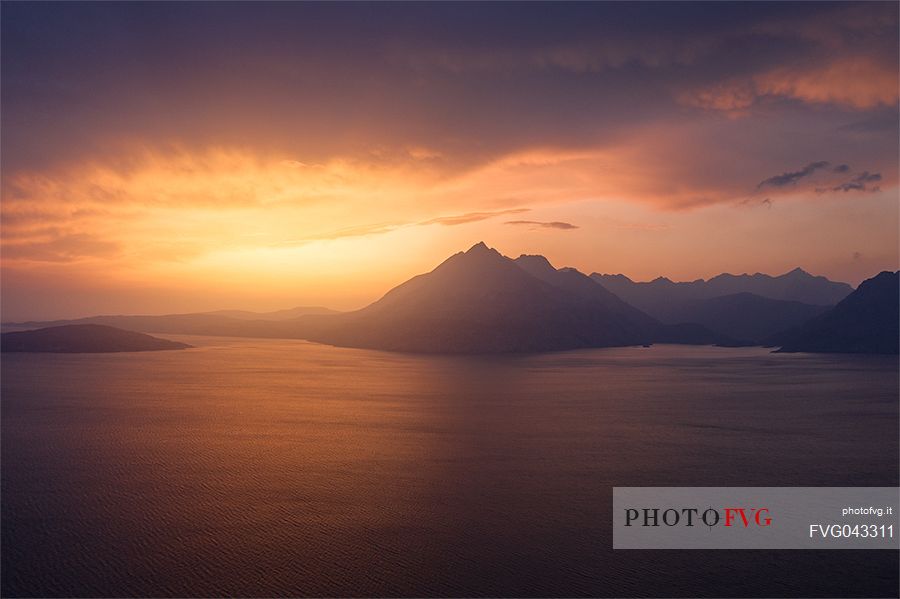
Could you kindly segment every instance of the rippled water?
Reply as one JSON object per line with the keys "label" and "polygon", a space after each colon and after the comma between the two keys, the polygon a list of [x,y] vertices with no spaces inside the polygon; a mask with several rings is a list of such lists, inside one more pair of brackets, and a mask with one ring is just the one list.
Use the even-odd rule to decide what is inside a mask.
{"label": "rippled water", "polygon": [[662,485],[747,486],[851,486],[898,485],[898,370],[896,358],[772,355],[765,350],[667,346],[570,352],[522,357],[423,357],[336,348],[295,341],[176,337],[199,347],[181,352],[94,355],[4,354],[2,361],[2,594],[51,596],[388,595],[896,596],[899,588],[896,551],[613,551],[610,522],[612,486]]}

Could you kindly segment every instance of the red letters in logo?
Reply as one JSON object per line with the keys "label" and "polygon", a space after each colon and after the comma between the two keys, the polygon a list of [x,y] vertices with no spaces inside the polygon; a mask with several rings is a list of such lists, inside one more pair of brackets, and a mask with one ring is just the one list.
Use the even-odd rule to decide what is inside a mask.
{"label": "red letters in logo", "polygon": [[736,516],[740,516],[740,523],[744,528],[748,528],[752,524],[759,526],[769,526],[771,523],[771,518],[768,516],[769,512],[768,508],[749,508],[749,514],[746,508],[725,507],[725,526],[729,527],[733,525]]}

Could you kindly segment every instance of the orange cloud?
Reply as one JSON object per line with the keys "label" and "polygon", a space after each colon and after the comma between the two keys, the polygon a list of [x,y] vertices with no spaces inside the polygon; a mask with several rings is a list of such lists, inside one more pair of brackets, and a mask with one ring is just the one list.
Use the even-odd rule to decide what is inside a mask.
{"label": "orange cloud", "polygon": [[857,109],[866,109],[876,107],[880,105],[889,106],[896,104],[898,97],[898,74],[896,68],[881,64],[864,57],[840,59],[820,69],[801,71],[787,68],[773,70],[756,78],[756,86],[760,93],[795,98],[810,103],[833,103]]}
{"label": "orange cloud", "polygon": [[807,69],[796,67],[784,67],[771,70],[743,79],[731,80],[711,86],[682,93],[677,99],[684,104],[708,110],[721,111],[734,116],[745,116],[748,110],[765,97],[779,97],[797,100],[812,104],[833,104],[860,110],[897,104],[898,96],[898,76],[896,68],[882,64],[865,57],[851,57],[837,60],[822,67]]}
{"label": "orange cloud", "polygon": [[305,231],[311,234],[324,223],[343,219],[353,203],[374,205],[385,193],[404,201],[417,186],[416,174],[395,168],[379,168],[340,161],[312,166],[281,160],[269,160],[236,150],[213,150],[203,153],[175,152],[171,154],[138,152],[120,164],[82,164],[53,172],[12,174],[3,179],[2,234],[3,261],[113,261],[126,265],[142,261],[150,263],[182,260],[225,246],[234,247],[251,246],[293,237]]}

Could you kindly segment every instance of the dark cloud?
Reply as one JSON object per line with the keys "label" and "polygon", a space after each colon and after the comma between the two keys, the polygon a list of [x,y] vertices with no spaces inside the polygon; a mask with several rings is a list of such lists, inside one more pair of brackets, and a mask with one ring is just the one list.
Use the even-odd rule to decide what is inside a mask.
{"label": "dark cloud", "polygon": [[757,185],[758,189],[768,186],[775,187],[783,187],[796,184],[801,179],[809,176],[817,171],[828,167],[830,163],[826,161],[816,161],[808,164],[798,171],[788,172],[765,179]]}
{"label": "dark cloud", "polygon": [[755,205],[764,206],[769,209],[771,209],[773,205],[773,201],[771,198],[767,197],[761,199],[754,197],[749,197],[740,201],[738,205],[748,206]]}
{"label": "dark cloud", "polygon": [[850,166],[846,164],[835,165],[831,170],[831,172],[836,173],[845,173],[850,171]]}
{"label": "dark cloud", "polygon": [[896,131],[900,125],[900,118],[895,110],[884,110],[877,111],[871,116],[838,127],[837,131],[866,136]]}
{"label": "dark cloud", "polygon": [[879,173],[871,173],[865,171],[849,180],[831,188],[832,191],[840,191],[844,192],[855,191],[870,191],[875,192],[881,189],[877,186],[870,186],[871,183],[876,183],[882,181],[882,175]]}
{"label": "dark cloud", "polygon": [[[684,115],[674,98],[681,89],[713,85],[729,77],[747,77],[792,63],[807,65],[843,53],[875,57],[896,66],[896,4],[786,3],[384,3],[269,3],[264,10],[247,3],[32,3],[5,4],[2,22],[3,161],[6,172],[98,157],[107,161],[122,153],[116,142],[133,140],[155,147],[174,142],[196,147],[246,147],[311,163],[348,155],[367,155],[372,146],[383,145],[395,150],[425,144],[441,155],[440,168],[464,170],[522,148],[595,146],[617,141],[632,128]],[[806,133],[840,121],[823,112],[791,141],[791,147],[801,143]]]}
{"label": "dark cloud", "polygon": [[864,171],[853,180],[855,181],[867,183],[872,182],[877,182],[882,180],[882,177],[880,173],[874,173],[870,174],[868,171]]}
{"label": "dark cloud", "polygon": [[508,221],[504,224],[511,225],[520,225],[531,226],[541,228],[548,228],[562,230],[569,230],[578,229],[579,227],[570,223],[557,221],[548,222],[521,220],[514,221]]}

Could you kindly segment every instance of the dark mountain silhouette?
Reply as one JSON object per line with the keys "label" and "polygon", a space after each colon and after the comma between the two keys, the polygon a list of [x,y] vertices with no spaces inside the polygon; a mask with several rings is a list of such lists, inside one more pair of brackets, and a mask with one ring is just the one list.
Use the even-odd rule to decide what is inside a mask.
{"label": "dark mountain silhouette", "polygon": [[798,267],[791,271],[782,275],[773,277],[765,274],[743,275],[721,274],[707,281],[707,285],[713,296],[718,296],[736,293],[746,292],[773,299],[797,302],[814,305],[834,305],[852,292],[853,288],[845,283],[832,281],[822,276],[814,276]]}
{"label": "dark mountain silhouette", "polygon": [[796,329],[770,340],[772,345],[781,345],[780,352],[856,353],[897,354],[900,350],[900,273],[884,271],[878,275],[861,283],[859,288],[833,308]]}
{"label": "dark mountain silhouette", "polygon": [[141,333],[100,325],[87,324],[85,325],[66,325],[27,331],[4,333],[0,336],[0,348],[5,352],[94,353],[151,351],[181,349],[192,347],[186,344],[157,338]]}
{"label": "dark mountain silhouette", "polygon": [[635,308],[601,286],[586,275],[575,269],[566,267],[557,269],[542,255],[522,255],[513,261],[517,266],[534,277],[552,286],[577,296],[593,300],[610,312],[619,315],[637,323],[648,330],[658,325],[656,321],[643,312]]}
{"label": "dark mountain silhouette", "polygon": [[308,332],[311,339],[336,345],[416,352],[443,353],[474,353],[519,352],[646,344],[652,340],[646,325],[648,318],[632,309],[603,289],[595,295],[575,292],[532,276],[512,260],[480,243],[467,251],[455,254],[430,272],[413,278],[393,289],[370,306],[355,312],[306,322],[322,328]]}
{"label": "dark mountain silhouette", "polygon": [[749,293],[740,293],[704,299],[675,302],[659,308],[659,318],[665,323],[697,323],[730,337],[751,342],[760,342],[776,334],[799,326],[829,309],[827,306],[819,306],[790,301],[776,300]]}
{"label": "dark mountain silhouette", "polygon": [[541,351],[648,344],[663,339],[670,342],[711,343],[728,340],[700,326],[673,328],[662,324],[626,303],[575,269],[556,269],[542,256],[523,256],[513,261],[480,242],[467,251],[454,255],[429,273],[415,277],[387,293],[382,299],[359,311],[317,320],[306,318],[306,338],[335,345],[430,353],[480,353]]}
{"label": "dark mountain silhouette", "polygon": [[522,255],[514,262],[533,276],[569,292],[596,298],[612,313],[619,314],[642,325],[649,338],[654,342],[663,343],[738,345],[747,345],[734,337],[719,333],[700,323],[685,323],[678,321],[670,323],[662,323],[620,299],[588,276],[573,268],[565,267],[556,270],[545,257],[540,255]]}
{"label": "dark mountain silhouette", "polygon": [[750,293],[765,298],[827,306],[834,305],[852,292],[853,288],[847,284],[830,281],[824,277],[812,275],[798,268],[790,272],[776,277],[758,273],[753,275],[744,274],[740,275],[722,274],[705,281],[701,279],[690,282],[677,282],[661,277],[649,282],[635,282],[623,275],[613,275],[594,273],[590,277],[630,304],[659,319],[666,319],[666,310],[676,303],[712,298],[741,293]]}

